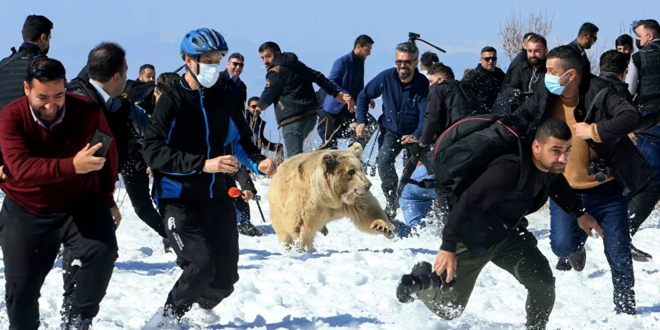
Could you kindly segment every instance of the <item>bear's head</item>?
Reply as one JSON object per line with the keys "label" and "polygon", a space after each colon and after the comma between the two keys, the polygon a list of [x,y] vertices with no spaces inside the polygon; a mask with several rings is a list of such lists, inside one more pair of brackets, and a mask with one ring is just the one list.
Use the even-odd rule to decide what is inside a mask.
{"label": "bear's head", "polygon": [[342,201],[347,204],[353,204],[356,198],[365,197],[367,193],[372,185],[365,174],[361,163],[363,148],[359,143],[354,143],[351,147],[346,150],[329,152],[323,156],[322,164],[326,180],[334,196],[341,196]]}

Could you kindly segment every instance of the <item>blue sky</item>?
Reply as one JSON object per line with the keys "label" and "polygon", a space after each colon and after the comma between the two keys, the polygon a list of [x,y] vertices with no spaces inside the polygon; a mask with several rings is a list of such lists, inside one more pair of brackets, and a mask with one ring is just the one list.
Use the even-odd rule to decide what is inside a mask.
{"label": "blue sky", "polygon": [[[303,62],[327,75],[335,59],[351,50],[354,39],[361,34],[367,34],[375,40],[373,51],[366,63],[366,82],[383,70],[393,66],[395,45],[408,39],[408,32],[417,32],[425,39],[448,51],[439,58],[459,75],[467,68],[476,66],[479,60],[479,50],[488,44],[502,50],[498,34],[500,25],[512,11],[522,9],[522,16],[545,9],[554,19],[553,30],[547,38],[553,47],[558,39],[568,42],[574,39],[581,24],[588,20],[600,27],[598,44],[607,42],[607,49],[614,48],[614,40],[620,33],[624,24],[626,34],[631,20],[646,18],[660,19],[660,8],[656,1],[646,0],[624,3],[610,0],[600,1],[565,0],[545,1],[398,1],[384,0],[372,1],[348,0],[214,1],[134,0],[130,1],[67,0],[55,1],[34,0],[30,1],[5,1],[0,12],[0,57],[9,55],[11,46],[20,46],[22,24],[29,13],[45,15],[55,22],[49,56],[64,61],[69,79],[73,78],[85,64],[89,50],[102,41],[116,41],[126,49],[129,66],[129,78],[136,78],[139,65],[146,63],[155,64],[158,73],[175,69],[183,63],[178,55],[180,40],[187,31],[201,27],[211,27],[222,33],[227,40],[231,52],[241,52],[246,58],[246,67],[242,79],[247,83],[249,96],[260,94],[265,84],[265,74],[257,50],[262,41],[275,41],[286,51],[294,51]],[[271,107],[264,116],[274,137],[277,128]],[[502,52],[499,65],[505,70],[509,62]],[[417,43],[421,52],[432,49],[422,43]]]}

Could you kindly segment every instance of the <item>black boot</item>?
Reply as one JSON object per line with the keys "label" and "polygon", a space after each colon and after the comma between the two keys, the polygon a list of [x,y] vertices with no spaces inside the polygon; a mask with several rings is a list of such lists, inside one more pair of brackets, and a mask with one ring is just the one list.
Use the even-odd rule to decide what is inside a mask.
{"label": "black boot", "polygon": [[172,251],[172,246],[169,240],[169,238],[163,238],[162,240],[164,248],[165,253],[171,253]]}
{"label": "black boot", "polygon": [[92,329],[91,327],[92,323],[92,319],[90,318],[83,318],[82,315],[77,315],[72,317],[68,327],[63,329],[66,330],[88,330]]}
{"label": "black boot", "polygon": [[583,245],[580,249],[568,258],[570,264],[574,270],[579,272],[583,270],[585,266],[586,262],[586,250],[584,246]]}
{"label": "black boot", "polygon": [[568,258],[562,257],[560,257],[557,264],[555,268],[560,271],[568,271],[572,270],[572,267],[569,261],[568,262]]}
{"label": "black boot", "polygon": [[249,221],[240,221],[237,226],[239,233],[243,235],[254,237],[261,237],[262,233]]}
{"label": "black boot", "polygon": [[634,245],[631,245],[631,251],[633,260],[639,262],[648,262],[652,260],[652,256],[649,254],[636,248]]}
{"label": "black boot", "polygon": [[396,193],[392,193],[390,194],[386,194],[386,206],[385,211],[389,218],[389,220],[393,220],[395,219],[398,207],[397,202],[397,198]]}

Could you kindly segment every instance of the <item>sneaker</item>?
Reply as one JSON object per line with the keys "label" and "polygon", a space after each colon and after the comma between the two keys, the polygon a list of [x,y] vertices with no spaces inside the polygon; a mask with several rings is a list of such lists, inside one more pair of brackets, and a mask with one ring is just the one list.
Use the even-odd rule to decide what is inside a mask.
{"label": "sneaker", "polygon": [[574,270],[579,272],[583,270],[585,266],[586,262],[586,250],[584,246],[582,246],[579,250],[569,257],[568,260],[570,264]]}
{"label": "sneaker", "polygon": [[240,234],[253,237],[261,237],[262,233],[249,221],[242,221],[238,223],[238,230]]}
{"label": "sneaker", "polygon": [[162,240],[164,248],[165,253],[172,253],[172,246],[169,240],[169,238],[163,238]]}
{"label": "sneaker", "polygon": [[633,260],[637,262],[648,262],[652,260],[652,256],[649,254],[636,248],[634,245],[631,245],[631,251]]}

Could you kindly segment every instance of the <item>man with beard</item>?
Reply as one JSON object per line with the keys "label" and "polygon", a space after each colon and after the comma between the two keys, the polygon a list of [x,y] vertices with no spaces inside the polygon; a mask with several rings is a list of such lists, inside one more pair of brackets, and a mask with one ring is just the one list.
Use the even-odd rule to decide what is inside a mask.
{"label": "man with beard", "polygon": [[96,131],[112,134],[101,108],[84,97],[65,92],[65,69],[59,61],[42,57],[33,62],[24,83],[25,96],[9,104],[0,115],[0,143],[5,163],[0,169],[7,180],[0,181],[0,187],[6,194],[0,215],[0,223],[3,233],[0,238],[3,251],[7,311],[10,329],[25,329],[36,330],[39,326],[39,304],[40,290],[57,257],[60,244],[72,247],[73,257],[81,261],[76,292],[73,296],[70,323],[61,329],[89,329],[107,289],[117,256],[117,245],[113,215],[120,216],[113,197],[118,170],[116,142],[111,142],[105,156],[94,156],[102,144],[89,145]]}
{"label": "man with beard", "polygon": [[511,80],[511,75],[516,68],[527,60],[527,55],[526,46],[529,39],[533,36],[538,35],[532,32],[528,32],[523,36],[522,45],[522,49],[511,62],[506,72],[505,78],[503,84],[503,86],[509,85]]}
{"label": "man with beard", "polygon": [[[419,51],[414,43],[407,42],[397,45],[395,50],[396,54],[395,67],[382,72],[369,82],[359,95],[357,105],[357,136],[361,137],[365,134],[368,115],[368,110],[371,100],[382,96],[383,106],[383,114],[377,119],[381,129],[378,138],[379,152],[377,158],[378,171],[381,179],[381,186],[387,201],[386,212],[391,219],[395,217],[397,208],[396,199],[398,177],[394,163],[396,158],[401,152],[405,144],[416,142],[421,135],[424,124],[424,116],[426,108],[426,101],[429,91],[429,80],[416,69],[419,61]],[[405,154],[404,159],[409,158]]]}
{"label": "man with beard", "polygon": [[464,88],[471,91],[471,93],[475,95],[477,100],[485,112],[489,112],[497,99],[500,90],[502,86],[505,74],[501,69],[497,67],[497,52],[495,48],[488,46],[482,49],[480,64],[471,72],[466,75],[461,82]]}
{"label": "man with beard", "polygon": [[491,262],[514,276],[528,291],[526,303],[527,321],[525,327],[529,330],[544,330],[555,301],[555,281],[548,261],[538,248],[534,235],[527,230],[528,221],[525,217],[536,212],[545,204],[549,197],[561,205],[563,209],[577,217],[579,225],[589,237],[593,229],[602,236],[602,230],[591,216],[583,211],[582,204],[570,187],[562,174],[571,154],[571,132],[566,123],[556,119],[551,119],[540,125],[533,143],[523,142],[520,155],[513,154],[505,155],[493,160],[473,184],[462,194],[449,214],[447,223],[443,230],[440,250],[435,259],[434,270],[428,262],[419,263],[414,267],[411,275],[420,275],[434,272],[446,283],[454,282],[452,290],[446,291],[439,288],[421,291],[417,295],[431,311],[444,319],[450,320],[459,317],[464,311],[481,270]]}
{"label": "man with beard", "polygon": [[581,27],[579,31],[578,36],[575,40],[568,45],[578,52],[580,56],[582,64],[582,68],[586,74],[591,72],[591,64],[585,50],[591,49],[592,46],[597,42],[599,29],[596,25],[586,22]]}

